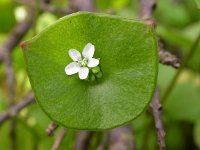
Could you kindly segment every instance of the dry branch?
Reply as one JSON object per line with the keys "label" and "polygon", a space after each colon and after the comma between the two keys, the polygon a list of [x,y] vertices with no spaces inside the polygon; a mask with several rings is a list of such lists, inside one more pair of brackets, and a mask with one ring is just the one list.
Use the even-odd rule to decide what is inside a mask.
{"label": "dry branch", "polygon": [[156,0],[140,0],[140,18],[143,19],[148,19],[152,17],[152,14],[156,6]]}
{"label": "dry branch", "polygon": [[75,146],[74,150],[87,150],[91,139],[93,135],[93,132],[89,131],[81,131],[79,132],[78,132],[76,140],[77,140]]}
{"label": "dry branch", "polygon": [[58,8],[52,5],[50,5],[50,1],[48,0],[41,0],[40,10],[41,9],[43,11],[47,11],[54,14],[58,14],[65,15],[70,14],[76,11],[76,10],[73,9],[69,7],[64,9],[65,8],[60,9],[62,8]]}
{"label": "dry branch", "polygon": [[[25,21],[18,24],[16,26],[12,32],[10,33],[8,38],[0,49],[0,61],[4,61],[4,62],[6,69],[6,77],[8,93],[9,105],[10,109],[11,109],[15,102],[15,79],[12,65],[11,52],[19,43],[20,41],[24,36],[30,28],[32,24],[34,17],[34,9],[31,8],[30,10],[30,14]],[[16,126],[16,122],[15,119],[12,119],[11,122],[10,131],[11,145],[11,149],[14,150],[16,149],[16,134],[15,130]],[[7,119],[11,115],[7,114],[4,114],[0,119],[0,123]],[[13,110],[9,110],[11,111]]]}
{"label": "dry branch", "polygon": [[[13,70],[12,61],[11,57],[10,52],[6,51],[5,53],[4,64],[5,64],[6,76],[7,89],[8,93],[9,107],[12,107],[15,103],[15,78]],[[11,121],[10,129],[9,134],[10,132],[11,145],[11,149],[14,150],[16,149],[16,121],[17,120],[13,119]]]}
{"label": "dry branch", "polygon": [[[156,21],[157,20],[153,19],[152,14],[156,6],[156,0],[140,0],[140,19],[144,19],[148,25],[155,27],[156,25]],[[180,67],[180,62],[179,58],[175,55],[172,54],[168,51],[164,50],[161,42],[159,40],[158,44],[159,42],[159,62],[165,65],[168,65],[176,69]]]}
{"label": "dry branch", "polygon": [[93,4],[93,0],[70,0],[70,8],[75,10],[84,11],[94,12],[96,10]]}
{"label": "dry branch", "polygon": [[53,146],[52,150],[59,150],[60,145],[65,136],[65,135],[67,131],[67,129],[63,128],[58,136],[55,141]]}
{"label": "dry branch", "polygon": [[[161,110],[162,108],[159,99],[158,89],[156,89],[154,97],[150,105],[149,109],[150,109],[154,118],[156,128],[157,132],[157,137],[160,150],[165,150],[166,146],[165,145],[165,137],[164,139],[165,134],[163,122],[161,117]],[[155,19],[151,19],[152,17],[153,10],[155,9],[156,4],[156,0],[140,0],[140,18],[142,19],[146,19],[148,24],[153,25],[155,29],[156,22]],[[159,47],[160,51],[159,52],[160,62],[164,64],[170,65],[173,67],[177,68],[178,66],[177,59],[173,57],[173,55],[168,52],[166,52],[162,49],[162,45],[159,40]]]}
{"label": "dry branch", "polygon": [[168,65],[176,69],[180,67],[180,60],[177,56],[172,54],[168,51],[164,51],[166,50],[160,48],[159,53],[159,62],[165,65]]}
{"label": "dry branch", "polygon": [[17,104],[11,107],[10,107],[8,111],[0,115],[0,126],[7,120],[17,115],[19,111],[20,111],[25,107],[33,103],[34,101],[34,97],[33,93],[29,93],[28,95]]}
{"label": "dry branch", "polygon": [[162,115],[161,114],[162,108],[159,98],[159,93],[158,88],[155,93],[154,97],[151,103],[150,104],[150,112],[151,112],[155,122],[155,127],[157,131],[157,135],[159,144],[160,150],[164,150],[166,149],[165,140],[165,134],[164,127],[162,119]]}
{"label": "dry branch", "polygon": [[184,69],[188,63],[189,61],[198,49],[197,48],[199,44],[200,40],[200,31],[197,37],[191,47],[188,53],[183,60],[183,61],[180,66],[178,70],[170,83],[165,92],[163,95],[162,99],[161,99],[163,104],[164,103],[165,103],[167,99],[171,93],[174,87],[177,82],[177,80],[181,74],[181,73]]}
{"label": "dry branch", "polygon": [[47,135],[49,136],[53,136],[53,135],[55,131],[58,127],[58,125],[54,123],[50,123],[47,128],[46,131]]}
{"label": "dry branch", "polygon": [[133,130],[131,125],[125,125],[127,126],[123,126],[118,128],[112,129],[112,130],[108,132],[109,148],[107,149],[112,150],[134,150],[135,148],[135,146],[133,136]]}

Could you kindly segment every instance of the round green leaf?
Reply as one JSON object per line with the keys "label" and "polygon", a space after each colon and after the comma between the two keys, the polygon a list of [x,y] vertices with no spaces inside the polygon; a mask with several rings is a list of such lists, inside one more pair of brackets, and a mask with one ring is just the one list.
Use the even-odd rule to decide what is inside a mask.
{"label": "round green leaf", "polygon": [[[59,20],[53,25],[49,27],[31,40],[21,44],[24,50],[24,54],[30,81],[38,103],[41,107],[52,120],[66,127],[79,129],[98,130],[102,130],[116,127],[131,121],[142,113],[149,103],[152,97],[156,83],[158,62],[157,49],[157,44],[154,31],[152,28],[143,22],[124,19],[107,15],[83,12],[79,12],[65,17]],[[72,61],[68,54],[68,50],[73,48],[81,52],[86,44],[90,42],[95,45],[95,51],[94,58],[100,58],[100,66],[103,74],[102,78],[91,82],[84,80],[80,80],[77,74],[69,76],[65,74],[64,68]]]}

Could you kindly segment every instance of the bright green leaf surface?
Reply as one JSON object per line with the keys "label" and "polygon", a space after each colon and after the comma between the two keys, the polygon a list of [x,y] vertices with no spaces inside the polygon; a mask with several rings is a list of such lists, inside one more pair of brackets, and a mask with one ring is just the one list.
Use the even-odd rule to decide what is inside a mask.
{"label": "bright green leaf surface", "polygon": [[[143,22],[129,20],[106,15],[82,12],[67,16],[61,19],[31,40],[23,44],[25,58],[30,81],[38,103],[50,118],[56,122],[66,127],[81,129],[98,130],[102,130],[112,128],[126,123],[132,120],[142,113],[149,103],[152,97],[154,90],[156,81],[158,60],[157,59],[157,45],[154,30]],[[100,58],[100,63],[103,74],[103,78],[98,81],[91,82],[80,80],[77,75],[67,76],[64,70],[65,66],[69,64],[72,60],[68,55],[68,50],[74,48],[82,52],[83,47],[89,42],[95,45],[95,54],[94,58]]]}

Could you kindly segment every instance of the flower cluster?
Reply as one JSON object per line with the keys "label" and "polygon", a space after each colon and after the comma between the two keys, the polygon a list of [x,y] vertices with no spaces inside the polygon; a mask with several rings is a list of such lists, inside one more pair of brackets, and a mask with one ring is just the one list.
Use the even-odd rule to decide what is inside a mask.
{"label": "flower cluster", "polygon": [[74,49],[70,49],[68,53],[69,53],[69,55],[73,61],[65,67],[65,73],[68,75],[72,75],[76,73],[78,73],[79,77],[81,80],[89,78],[88,77],[90,68],[93,68],[99,65],[99,59],[97,59],[93,58],[95,50],[94,44],[88,43],[83,50],[82,55],[82,57],[80,52]]}

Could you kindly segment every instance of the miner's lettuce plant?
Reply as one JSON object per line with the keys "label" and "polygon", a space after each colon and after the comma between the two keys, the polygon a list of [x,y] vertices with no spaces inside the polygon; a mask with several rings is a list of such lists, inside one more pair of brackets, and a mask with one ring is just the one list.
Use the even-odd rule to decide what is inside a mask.
{"label": "miner's lettuce plant", "polygon": [[[66,127],[79,129],[98,130],[103,130],[113,128],[124,124],[138,117],[145,109],[152,98],[155,89],[158,67],[158,61],[157,42],[154,29],[142,21],[135,21],[107,15],[84,12],[80,12],[62,18],[29,41],[22,43],[23,50],[29,77],[36,99],[38,103],[46,114],[55,122]],[[73,63],[77,68],[71,72],[66,66]],[[90,50],[89,57],[82,53],[83,48]],[[75,59],[74,51],[80,57]],[[81,67],[86,69],[81,73]],[[93,63],[89,62],[94,58]]]}

